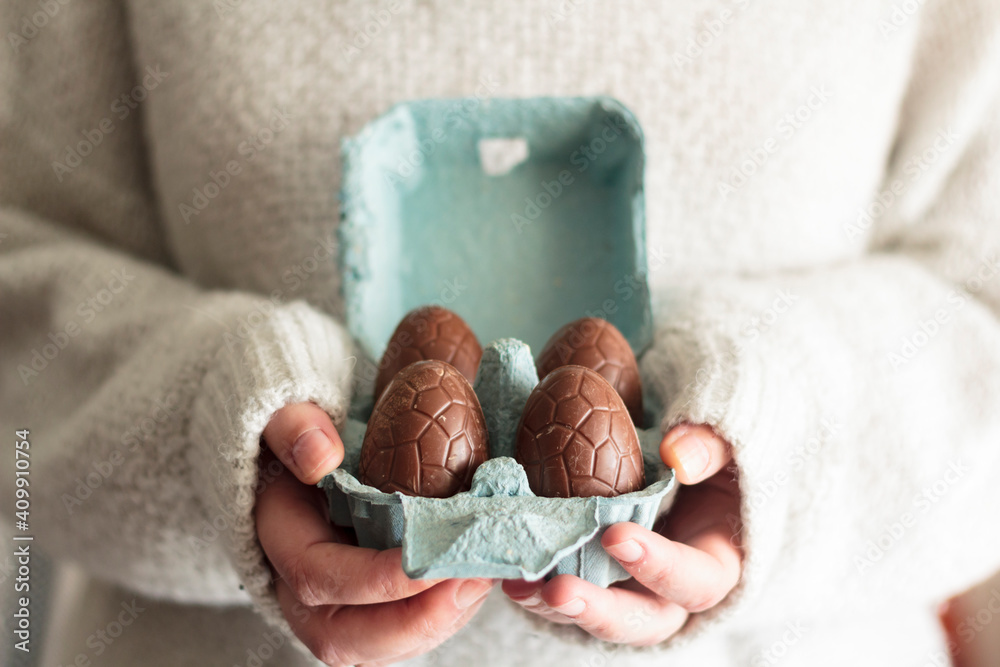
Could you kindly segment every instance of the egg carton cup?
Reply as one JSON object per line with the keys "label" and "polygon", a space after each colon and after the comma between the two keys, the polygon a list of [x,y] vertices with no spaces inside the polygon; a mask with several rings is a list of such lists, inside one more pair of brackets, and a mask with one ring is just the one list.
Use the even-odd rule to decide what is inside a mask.
{"label": "egg carton cup", "polygon": [[602,587],[630,576],[600,545],[602,531],[616,522],[631,521],[649,529],[669,507],[675,495],[674,475],[659,459],[660,431],[637,429],[644,461],[647,486],[642,490],[614,497],[550,498],[536,496],[529,487],[524,469],[513,457],[517,425],[528,396],[538,380],[529,346],[513,339],[501,339],[486,346],[474,386],[485,416],[490,439],[490,458],[476,470],[471,489],[448,498],[426,498],[379,491],[355,478],[366,424],[352,418],[341,430],[346,452],[344,464],[320,482],[328,497],[332,523],[355,529],[359,546],[380,549],[402,546],[402,567],[410,578],[517,578],[533,581],[555,574],[573,574]]}

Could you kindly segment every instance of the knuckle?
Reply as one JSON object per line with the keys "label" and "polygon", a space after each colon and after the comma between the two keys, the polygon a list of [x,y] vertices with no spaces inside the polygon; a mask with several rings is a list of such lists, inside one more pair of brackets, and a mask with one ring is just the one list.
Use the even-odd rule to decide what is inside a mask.
{"label": "knuckle", "polygon": [[670,631],[662,632],[651,635],[629,642],[630,645],[638,648],[651,647],[661,643],[665,641],[671,637],[675,632],[672,628]]}
{"label": "knuckle", "polygon": [[584,628],[590,633],[603,640],[615,643],[624,643],[624,634],[621,630],[617,628],[613,622],[607,619],[601,619],[588,624]]}
{"label": "knuckle", "polygon": [[693,598],[693,602],[685,607],[691,612],[694,613],[702,612],[712,608],[718,604],[725,595],[712,591],[703,596]]}
{"label": "knuckle", "polygon": [[377,600],[386,601],[398,599],[400,586],[391,572],[383,568],[379,568],[374,571],[370,581],[370,586],[372,597]]}
{"label": "knuckle", "polygon": [[322,663],[331,667],[345,667],[351,663],[344,661],[338,648],[331,642],[327,640],[321,640],[311,645],[307,645],[310,650]]}
{"label": "knuckle", "polygon": [[672,582],[675,578],[676,568],[676,560],[673,558],[667,558],[659,563],[654,572],[646,579],[654,590],[666,590],[670,588]]}
{"label": "knuckle", "polygon": [[646,622],[636,629],[636,636],[629,642],[632,646],[641,647],[651,647],[666,641],[678,632],[685,624],[690,616],[690,612],[683,608],[668,604],[656,610],[651,610],[645,618]]}
{"label": "knuckle", "polygon": [[316,591],[306,563],[304,556],[300,556],[288,563],[286,579],[296,599],[304,605],[311,607],[319,606],[322,602]]}
{"label": "knuckle", "polygon": [[321,633],[314,627],[301,626],[294,631],[302,643],[320,662],[329,667],[342,667],[346,665],[341,654],[341,650],[329,636]]}
{"label": "knuckle", "polygon": [[291,430],[295,429],[295,424],[294,413],[291,409],[292,406],[286,406],[275,413],[265,428],[263,433],[265,441],[274,450],[279,449],[286,444]]}
{"label": "knuckle", "polygon": [[419,643],[436,643],[440,641],[442,629],[436,619],[426,616],[424,616],[416,620],[413,629]]}
{"label": "knuckle", "polygon": [[397,569],[383,552],[377,552],[372,560],[372,569],[370,573],[369,584],[371,595],[376,599],[385,601],[398,599],[405,596],[406,590],[406,585],[397,575]]}

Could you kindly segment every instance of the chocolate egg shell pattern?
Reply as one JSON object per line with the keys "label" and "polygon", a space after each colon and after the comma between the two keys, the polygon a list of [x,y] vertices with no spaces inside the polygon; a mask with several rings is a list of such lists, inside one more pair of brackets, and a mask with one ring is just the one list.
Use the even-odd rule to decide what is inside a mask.
{"label": "chocolate egg shell pattern", "polygon": [[524,468],[531,488],[537,495],[552,497],[615,496],[644,488],[644,468],[638,436],[621,398],[611,385],[598,373],[582,366],[570,365],[556,368],[540,382],[529,396],[517,430],[515,456]]}
{"label": "chocolate egg shell pattern", "polygon": [[557,331],[545,345],[536,362],[539,377],[543,378],[558,367],[572,364],[586,367],[599,373],[612,385],[621,397],[635,426],[641,427],[643,411],[641,383],[636,359],[626,339],[615,326],[603,319],[588,317],[571,322]]}
{"label": "chocolate egg shell pattern", "polygon": [[481,346],[471,329],[463,319],[450,310],[434,305],[414,309],[402,319],[391,337],[380,362],[375,384],[374,395],[376,402],[397,372],[414,362],[434,359],[447,362],[457,369],[469,382],[473,382],[483,351]]}
{"label": "chocolate egg shell pattern", "polygon": [[397,492],[426,497],[447,497],[469,489],[475,469],[488,458],[488,435],[482,410],[472,387],[463,375],[450,364],[435,359],[411,364],[396,374],[375,406],[367,427],[361,450],[358,480],[387,493]]}

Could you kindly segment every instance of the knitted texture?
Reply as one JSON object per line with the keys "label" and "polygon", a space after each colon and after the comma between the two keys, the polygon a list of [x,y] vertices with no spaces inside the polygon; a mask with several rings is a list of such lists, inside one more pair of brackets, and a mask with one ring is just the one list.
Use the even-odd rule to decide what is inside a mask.
{"label": "knitted texture", "polygon": [[[33,519],[39,546],[116,586],[164,601],[163,624],[130,628],[128,643],[185,628],[184,605],[253,605],[266,622],[287,632],[254,531],[252,513],[260,433],[274,411],[291,402],[313,400],[340,421],[350,397],[355,352],[342,326],[335,239],[341,140],[402,99],[470,96],[613,95],[634,111],[645,132],[648,260],[657,337],[640,362],[649,404],[665,408],[664,428],[683,420],[709,423],[733,444],[742,495],[743,578],[722,605],[693,617],[677,639],[661,647],[616,650],[571,628],[535,621],[495,595],[460,635],[414,664],[632,664],[764,665],[779,644],[786,664],[927,664],[943,646],[933,618],[935,604],[1000,567],[1000,532],[983,528],[999,508],[993,485],[1000,472],[1000,278],[1000,6],[991,0],[756,2],[749,0],[488,3],[471,0],[344,1],[319,7],[297,2],[66,2],[39,27],[31,22],[44,3],[16,0],[0,13],[0,301],[0,418],[5,428],[33,428]],[[212,643],[199,648],[205,665],[245,662],[244,648]],[[258,636],[249,614],[219,614],[219,635]],[[0,496],[11,498],[12,457],[0,457]]]}

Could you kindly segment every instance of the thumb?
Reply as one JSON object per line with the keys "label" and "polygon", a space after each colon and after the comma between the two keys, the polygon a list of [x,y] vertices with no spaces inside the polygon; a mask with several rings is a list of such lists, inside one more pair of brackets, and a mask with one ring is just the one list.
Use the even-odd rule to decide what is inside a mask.
{"label": "thumb", "polygon": [[286,406],[275,413],[263,432],[264,441],[277,458],[303,483],[313,485],[339,465],[344,459],[343,443],[327,413],[313,403],[301,403]]}
{"label": "thumb", "polygon": [[665,464],[674,470],[680,483],[687,485],[698,483],[710,477],[727,465],[731,459],[731,450],[729,444],[715,433],[711,426],[682,423],[669,430],[660,444],[660,455]]}

